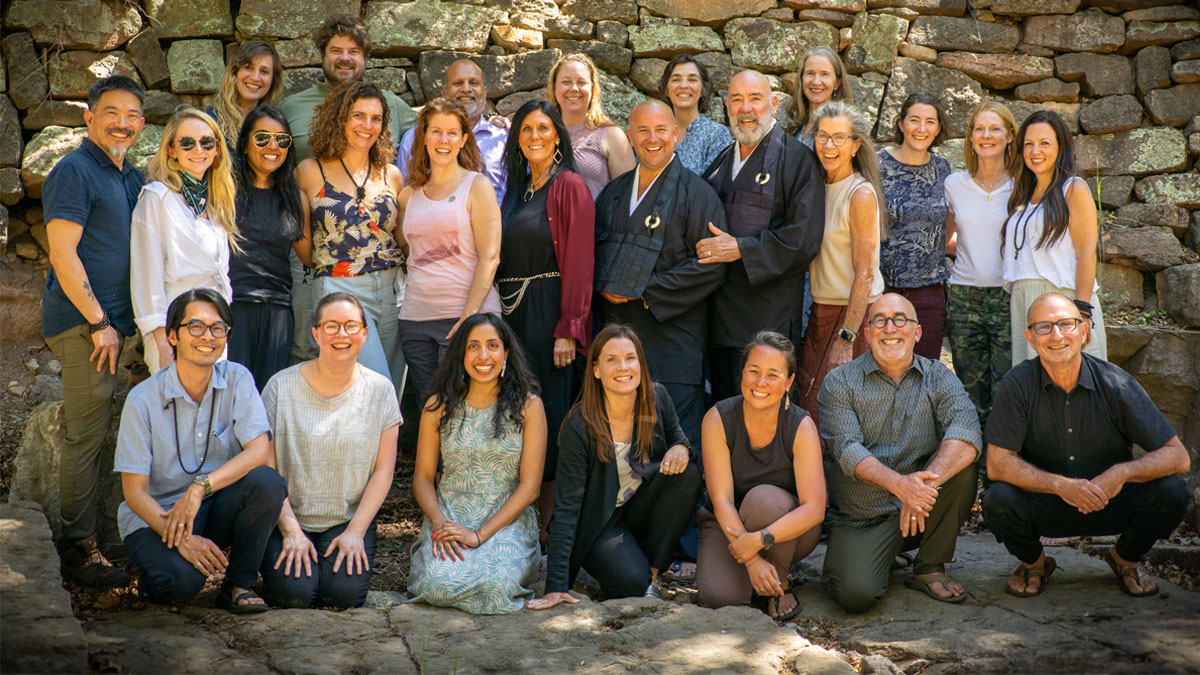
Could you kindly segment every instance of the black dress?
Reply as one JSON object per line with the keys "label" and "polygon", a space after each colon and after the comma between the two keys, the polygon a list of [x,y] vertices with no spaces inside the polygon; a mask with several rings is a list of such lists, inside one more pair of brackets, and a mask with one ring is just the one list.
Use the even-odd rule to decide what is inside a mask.
{"label": "black dress", "polygon": [[547,419],[547,444],[543,481],[554,481],[558,452],[558,431],[571,404],[572,367],[557,368],[554,364],[553,350],[555,329],[561,316],[562,285],[548,218],[547,203],[549,188],[553,181],[549,181],[526,202],[522,200],[503,221],[500,263],[496,276],[498,289],[506,314],[505,319],[517,335],[540,385],[540,392]]}

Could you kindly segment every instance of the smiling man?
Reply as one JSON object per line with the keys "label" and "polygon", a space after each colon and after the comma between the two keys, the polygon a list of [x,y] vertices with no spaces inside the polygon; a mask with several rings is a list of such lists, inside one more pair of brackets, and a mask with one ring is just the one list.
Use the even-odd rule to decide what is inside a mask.
{"label": "smiling man", "polygon": [[[1005,590],[1022,598],[1040,595],[1056,566],[1053,558],[1045,557],[1039,537],[1121,535],[1105,556],[1121,591],[1138,598],[1158,594],[1157,583],[1148,576],[1140,561],[1158,539],[1167,538],[1183,519],[1191,498],[1180,475],[1190,469],[1189,452],[1137,381],[1122,369],[1081,351],[1090,331],[1073,300],[1056,292],[1037,297],[1028,311],[1025,338],[1038,356],[1013,367],[1003,380],[987,424],[987,469],[992,482],[982,497],[984,520],[997,538],[1020,562]],[[1149,450],[1134,460],[1132,445]]]}
{"label": "smiling man", "polygon": [[597,197],[595,289],[603,299],[598,308],[605,323],[613,322],[632,325],[642,341],[651,378],[667,387],[680,419],[681,427],[692,443],[699,444],[700,424],[704,410],[703,361],[707,344],[708,298],[724,281],[726,265],[700,264],[695,245],[709,233],[709,227],[725,228],[725,213],[719,197],[703,179],[684,168],[674,153],[677,127],[672,110],[662,102],[651,100],[638,104],[630,114],[628,135],[640,165],[609,183]]}
{"label": "smiling man", "polygon": [[970,513],[976,490],[976,459],[982,444],[978,418],[961,382],[942,363],[913,354],[921,332],[914,307],[905,297],[891,293],[882,296],[868,309],[865,335],[872,351],[830,372],[819,393],[820,428],[832,465],[827,472],[830,529],[824,568],[834,599],[849,612],[864,612],[887,592],[889,570],[899,552],[917,549],[906,585],[944,603],[965,600],[965,588],[945,574],[945,564],[953,558],[958,530]]}

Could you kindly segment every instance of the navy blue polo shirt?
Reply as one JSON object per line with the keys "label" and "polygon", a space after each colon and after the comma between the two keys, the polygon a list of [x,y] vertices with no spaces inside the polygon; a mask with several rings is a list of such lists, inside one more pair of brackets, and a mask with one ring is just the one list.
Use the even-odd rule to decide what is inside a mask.
{"label": "navy blue polo shirt", "polygon": [[[130,292],[130,244],[131,216],[144,182],[143,175],[127,158],[120,169],[91,139],[85,138],[79,147],[63,158],[52,170],[44,183],[42,200],[45,222],[60,219],[83,225],[83,232],[76,251],[83,264],[93,293],[101,306],[109,315],[114,326],[124,336],[136,335]],[[65,294],[53,268],[48,273],[42,303],[42,335],[48,338],[79,325],[88,323]]]}

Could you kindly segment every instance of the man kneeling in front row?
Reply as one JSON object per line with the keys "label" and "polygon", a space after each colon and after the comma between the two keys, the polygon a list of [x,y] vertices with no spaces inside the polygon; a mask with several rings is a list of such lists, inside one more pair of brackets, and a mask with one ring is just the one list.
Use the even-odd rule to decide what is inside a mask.
{"label": "man kneeling in front row", "polygon": [[[266,603],[252,591],[265,550],[287,493],[285,481],[271,466],[270,433],[265,409],[249,372],[242,365],[220,360],[233,322],[229,306],[220,294],[204,288],[186,291],[170,304],[166,319],[169,339],[176,361],[133,389],[126,399],[115,454],[115,471],[121,472],[125,500],[117,512],[124,546],[134,563],[144,570],[139,587],[144,595],[157,602],[185,602],[199,593],[210,576],[222,573],[226,576],[218,603],[236,614],[266,611]],[[228,559],[221,549],[231,548]]]}
{"label": "man kneeling in front row", "polygon": [[[1180,474],[1189,471],[1190,461],[1187,449],[1135,379],[1118,367],[1081,352],[1091,329],[1070,298],[1057,293],[1046,293],[1030,306],[1025,337],[1038,355],[1010,370],[1003,380],[987,424],[987,469],[993,484],[983,493],[982,504],[985,523],[1020,563],[1005,589],[1013,595],[1028,597],[1040,594],[1055,567],[1054,559],[1045,556],[1039,537],[1087,536],[1120,534],[1117,544],[1104,555],[1122,592],[1139,597],[1158,593],[1157,583],[1147,576],[1141,561],[1157,540],[1169,536],[1185,515],[1190,498]],[[1135,461],[1132,445],[1152,450]]]}

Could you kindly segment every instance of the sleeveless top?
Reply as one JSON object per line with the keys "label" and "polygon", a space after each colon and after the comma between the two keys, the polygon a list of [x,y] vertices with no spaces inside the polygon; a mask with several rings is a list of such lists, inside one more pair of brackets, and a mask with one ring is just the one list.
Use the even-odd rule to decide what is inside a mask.
{"label": "sleeveless top", "polygon": [[[1056,242],[1044,244],[1041,248],[1036,248],[1044,230],[1044,199],[1036,205],[1026,204],[1011,215],[1008,221],[1002,252],[1003,282],[1005,290],[1010,290],[1013,282],[1029,279],[1043,279],[1058,288],[1075,289],[1076,282],[1075,277],[1078,259],[1069,229]],[[1076,181],[1083,182],[1079,177],[1073,177],[1065,182],[1063,188],[1064,199],[1071,184]],[[1094,281],[1092,292],[1098,291],[1098,282]]]}
{"label": "sleeveless top", "polygon": [[[843,179],[825,186],[825,227],[820,249],[810,266],[811,291],[814,301],[821,304],[843,306],[847,305],[854,276],[849,218],[849,206],[851,197],[857,188],[865,185],[874,193],[871,183],[856,172]],[[880,269],[880,248],[877,242],[875,247],[874,260],[875,273],[868,300],[873,301],[883,293],[884,281]]]}
{"label": "sleeveless top", "polygon": [[327,180],[319,160],[318,167],[324,180],[323,187],[311,204],[312,222],[314,277],[353,277],[397,267],[403,256],[396,244],[394,234],[398,219],[398,207],[395,195],[387,188],[371,199],[359,203],[352,195],[340,191]]}
{"label": "sleeveless top", "polygon": [[735,506],[740,507],[742,500],[751,489],[762,484],[774,485],[796,495],[796,487],[793,460],[793,445],[801,423],[810,415],[796,405],[781,406],[775,436],[767,446],[760,448],[752,448],[743,414],[743,396],[738,395],[718,402],[716,406],[723,424],[727,446],[730,453],[730,462],[734,488]]}
{"label": "sleeveless top", "polygon": [[607,158],[603,150],[602,142],[608,127],[589,129],[583,124],[567,127],[574,156],[576,173],[582,177],[594,201],[599,193],[611,179]]}
{"label": "sleeveless top", "polygon": [[[416,188],[409,200],[401,228],[409,246],[408,269],[405,298],[399,313],[400,320],[425,321],[459,318],[467,301],[478,258],[468,205],[471,186],[481,174],[469,171],[449,196],[441,200],[432,200],[425,195],[423,188]],[[480,312],[500,313],[499,297],[493,286],[489,291]]]}

